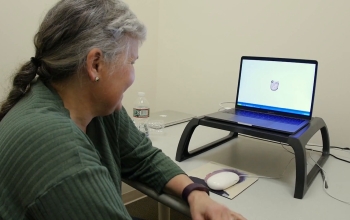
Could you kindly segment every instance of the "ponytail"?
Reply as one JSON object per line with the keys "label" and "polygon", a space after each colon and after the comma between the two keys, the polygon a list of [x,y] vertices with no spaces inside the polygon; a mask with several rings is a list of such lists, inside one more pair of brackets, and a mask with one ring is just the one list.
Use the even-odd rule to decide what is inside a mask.
{"label": "ponytail", "polygon": [[32,62],[26,62],[14,76],[12,86],[12,88],[8,95],[7,99],[1,104],[0,113],[0,122],[5,116],[18,101],[28,92],[30,88],[30,84],[34,78],[35,78],[38,67]]}

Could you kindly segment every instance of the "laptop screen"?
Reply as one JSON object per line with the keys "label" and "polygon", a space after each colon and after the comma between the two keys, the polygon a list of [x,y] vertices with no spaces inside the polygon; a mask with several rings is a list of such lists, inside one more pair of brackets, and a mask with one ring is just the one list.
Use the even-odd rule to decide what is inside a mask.
{"label": "laptop screen", "polygon": [[274,111],[303,116],[311,116],[312,110],[316,79],[317,69],[317,61],[310,61],[290,59],[272,58],[264,58],[260,59],[255,57],[251,58],[247,57],[247,58],[242,57],[238,92],[237,96],[236,105],[239,106],[255,108],[270,111]]}

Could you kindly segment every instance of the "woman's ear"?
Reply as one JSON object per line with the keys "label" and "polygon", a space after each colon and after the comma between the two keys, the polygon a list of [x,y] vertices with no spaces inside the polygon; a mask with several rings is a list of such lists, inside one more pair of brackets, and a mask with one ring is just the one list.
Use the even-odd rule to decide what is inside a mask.
{"label": "woman's ear", "polygon": [[102,71],[104,63],[103,60],[102,56],[102,52],[101,50],[97,48],[92,48],[94,49],[90,50],[87,56],[86,64],[86,68],[88,76],[91,81],[97,81],[95,80],[101,78]]}

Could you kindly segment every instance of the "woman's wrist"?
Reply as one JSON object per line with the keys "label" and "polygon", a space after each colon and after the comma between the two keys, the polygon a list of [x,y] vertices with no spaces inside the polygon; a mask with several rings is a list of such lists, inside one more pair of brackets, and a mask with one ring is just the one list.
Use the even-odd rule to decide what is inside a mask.
{"label": "woman's wrist", "polygon": [[209,194],[209,188],[201,184],[197,183],[192,183],[188,185],[183,189],[182,193],[182,197],[184,201],[189,202],[188,199],[189,195],[193,192],[196,191],[205,192],[208,196]]}
{"label": "woman's wrist", "polygon": [[187,200],[190,205],[194,203],[195,201],[199,199],[207,198],[210,196],[204,191],[195,190],[193,191],[192,191],[189,195]]}

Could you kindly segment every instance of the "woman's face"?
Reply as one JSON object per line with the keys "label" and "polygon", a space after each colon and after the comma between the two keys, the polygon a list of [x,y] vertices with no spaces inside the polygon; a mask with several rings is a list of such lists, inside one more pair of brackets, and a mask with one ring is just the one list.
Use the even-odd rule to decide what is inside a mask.
{"label": "woman's face", "polygon": [[110,67],[104,69],[103,73],[100,78],[98,82],[100,88],[98,92],[98,99],[96,100],[99,104],[99,115],[107,115],[113,113],[113,112],[122,108],[122,103],[123,93],[131,86],[134,81],[135,77],[134,67],[133,65],[138,58],[138,41],[134,39],[130,39],[129,45],[128,52],[123,54],[118,58],[118,62],[114,65],[110,65]]}

